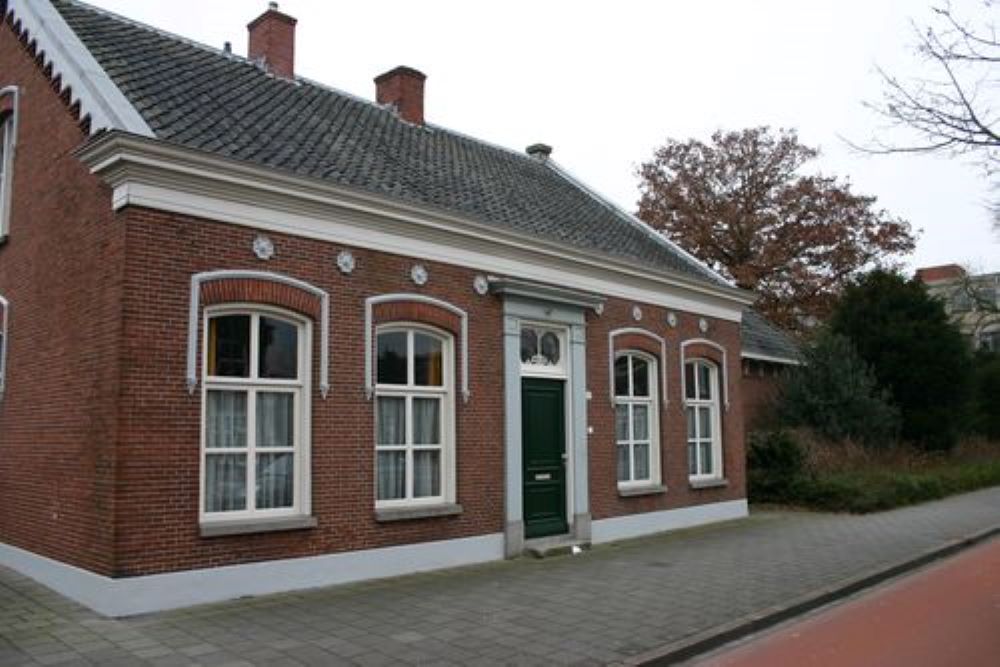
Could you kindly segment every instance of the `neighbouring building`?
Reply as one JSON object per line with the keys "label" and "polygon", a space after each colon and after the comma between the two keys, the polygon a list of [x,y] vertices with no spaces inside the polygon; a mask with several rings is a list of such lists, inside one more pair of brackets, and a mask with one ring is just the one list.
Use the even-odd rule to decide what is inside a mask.
{"label": "neighbouring building", "polygon": [[785,372],[803,362],[799,345],[794,338],[755,311],[749,309],[744,311],[741,324],[742,334],[742,371],[744,422],[748,431],[758,427],[765,427],[768,420],[773,417],[773,408],[779,396],[780,382]]}
{"label": "neighbouring building", "polygon": [[969,274],[961,265],[952,264],[941,266],[918,268],[915,276],[925,284],[929,293],[943,301],[947,312],[974,349],[982,349],[1000,352],[1000,273]]}
{"label": "neighbouring building", "polygon": [[295,76],[295,20],[273,6],[249,25],[249,59],[208,47],[70,0],[6,0],[0,37],[0,561],[106,614],[123,615],[222,599],[500,559],[555,545],[599,543],[747,515],[743,419],[748,365],[792,363],[793,352],[762,339],[740,345],[751,297],[566,173],[541,143],[517,153],[434,125],[423,73],[402,66],[375,78],[374,103]]}

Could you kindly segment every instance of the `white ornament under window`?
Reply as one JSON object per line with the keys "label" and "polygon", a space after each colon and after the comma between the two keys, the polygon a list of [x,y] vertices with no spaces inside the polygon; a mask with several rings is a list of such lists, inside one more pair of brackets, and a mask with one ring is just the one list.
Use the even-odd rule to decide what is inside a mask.
{"label": "white ornament under window", "polygon": [[351,252],[347,250],[342,250],[338,255],[336,260],[337,266],[341,273],[346,274],[352,273],[355,268],[356,264],[355,258]]}
{"label": "white ornament under window", "polygon": [[670,311],[667,315],[667,323],[671,328],[675,328],[678,323],[678,319],[676,313]]}
{"label": "white ornament under window", "polygon": [[706,333],[709,329],[709,325],[708,321],[704,318],[700,318],[698,325],[699,329],[702,333]]}
{"label": "white ornament under window", "polygon": [[411,268],[410,275],[413,282],[418,286],[422,286],[427,283],[429,278],[427,269],[421,264],[416,264]]}
{"label": "white ornament under window", "polygon": [[258,235],[254,240],[252,246],[254,254],[261,260],[269,260],[275,255],[275,250],[273,242],[266,236],[262,235]]}
{"label": "white ornament under window", "polygon": [[641,308],[638,306],[633,306],[632,311],[632,318],[636,321],[641,321],[643,314]]}
{"label": "white ornament under window", "polygon": [[474,277],[473,288],[476,294],[483,296],[487,294],[489,289],[489,282],[485,275],[478,275]]}

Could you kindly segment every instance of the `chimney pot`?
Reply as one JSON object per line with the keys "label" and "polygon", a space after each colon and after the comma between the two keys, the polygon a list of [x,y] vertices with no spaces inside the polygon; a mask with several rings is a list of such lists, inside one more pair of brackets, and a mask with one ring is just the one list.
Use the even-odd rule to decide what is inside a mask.
{"label": "chimney pot", "polygon": [[376,86],[376,99],[379,104],[394,105],[401,118],[408,122],[418,125],[424,125],[424,87],[426,75],[415,69],[403,66],[399,66],[380,75],[374,79]]}
{"label": "chimney pot", "polygon": [[278,4],[270,1],[268,10],[248,24],[249,41],[248,56],[251,60],[262,62],[267,71],[284,78],[293,79],[295,75],[294,70],[294,49],[296,19],[278,11]]}
{"label": "chimney pot", "polygon": [[553,150],[551,146],[543,143],[536,143],[526,147],[526,153],[530,156],[538,158],[542,160],[548,159]]}

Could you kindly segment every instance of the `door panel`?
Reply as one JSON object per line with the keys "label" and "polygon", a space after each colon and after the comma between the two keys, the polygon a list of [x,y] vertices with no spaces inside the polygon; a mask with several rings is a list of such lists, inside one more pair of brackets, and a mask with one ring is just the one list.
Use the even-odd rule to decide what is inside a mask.
{"label": "door panel", "polygon": [[566,462],[564,457],[566,450],[564,402],[564,383],[559,380],[547,380],[528,378],[522,380],[522,423],[523,497],[525,529],[525,536],[529,538],[564,533],[568,531],[566,516]]}

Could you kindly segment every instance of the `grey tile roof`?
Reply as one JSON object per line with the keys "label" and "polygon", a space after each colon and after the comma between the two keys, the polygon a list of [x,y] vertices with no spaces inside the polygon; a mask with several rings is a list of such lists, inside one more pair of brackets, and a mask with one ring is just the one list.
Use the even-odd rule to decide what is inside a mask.
{"label": "grey tile roof", "polygon": [[742,341],[742,351],[744,355],[757,355],[793,361],[801,358],[799,346],[788,334],[774,325],[757,312],[750,309],[743,310],[741,329]]}
{"label": "grey tile roof", "polygon": [[551,164],[432,125],[415,126],[400,120],[392,110],[302,79],[291,82],[270,76],[248,60],[205,47],[77,2],[51,0],[64,19],[159,139],[304,176],[313,177],[444,210],[475,220],[719,285],[728,284],[630,217],[574,182]]}

